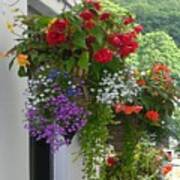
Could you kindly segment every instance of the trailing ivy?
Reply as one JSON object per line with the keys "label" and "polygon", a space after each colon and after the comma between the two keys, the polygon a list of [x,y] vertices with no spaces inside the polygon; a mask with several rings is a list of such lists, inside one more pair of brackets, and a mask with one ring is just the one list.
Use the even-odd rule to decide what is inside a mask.
{"label": "trailing ivy", "polygon": [[[109,138],[109,131],[107,125],[111,123],[114,117],[113,112],[110,107],[100,104],[94,104],[94,105],[90,107],[92,114],[87,125],[82,131],[80,137],[81,146],[82,154],[84,158],[84,171],[85,175],[88,180],[104,180],[106,176],[106,174],[104,164],[104,160],[107,153],[108,146],[107,142]],[[100,174],[98,174],[98,172],[97,168],[101,169],[100,170]],[[99,165],[99,167],[96,166]]]}

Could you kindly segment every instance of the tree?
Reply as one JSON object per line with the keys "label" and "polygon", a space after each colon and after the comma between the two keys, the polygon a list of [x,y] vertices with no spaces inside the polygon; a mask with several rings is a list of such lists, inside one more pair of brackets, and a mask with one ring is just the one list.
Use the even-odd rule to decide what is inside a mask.
{"label": "tree", "polygon": [[180,5],[179,0],[138,0],[134,1],[130,0],[114,0],[119,3],[137,15],[138,22],[139,22],[144,25],[145,29],[144,33],[148,32],[157,31],[164,31],[173,37],[175,41],[179,46],[180,44],[180,20],[179,22],[180,16],[180,11],[179,13]]}
{"label": "tree", "polygon": [[180,56],[180,51],[172,38],[167,34],[164,32],[160,31],[158,32],[154,32],[148,33],[144,35],[140,38],[140,42],[141,46],[139,49],[138,53],[130,58],[130,60],[138,66],[140,66],[146,68],[152,65],[153,63],[158,62],[164,63],[168,65],[173,71],[174,72],[178,74],[179,71],[180,73],[180,60],[179,62]]}

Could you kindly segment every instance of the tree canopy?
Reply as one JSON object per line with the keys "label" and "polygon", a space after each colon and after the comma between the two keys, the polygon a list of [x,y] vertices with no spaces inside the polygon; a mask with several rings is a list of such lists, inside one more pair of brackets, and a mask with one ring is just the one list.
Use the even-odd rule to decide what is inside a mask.
{"label": "tree canopy", "polygon": [[138,0],[134,1],[130,0],[115,0],[115,1],[128,9],[132,12],[136,14],[139,22],[144,25],[145,29],[144,33],[148,32],[157,31],[164,31],[174,38],[175,42],[179,45],[180,45],[180,20],[179,22],[180,16],[180,10],[179,12],[180,6],[180,0]]}

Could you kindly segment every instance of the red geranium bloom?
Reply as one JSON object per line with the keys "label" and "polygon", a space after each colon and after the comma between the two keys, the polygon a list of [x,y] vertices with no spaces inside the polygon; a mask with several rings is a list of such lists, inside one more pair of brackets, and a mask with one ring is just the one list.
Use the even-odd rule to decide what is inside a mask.
{"label": "red geranium bloom", "polygon": [[136,33],[139,33],[143,31],[144,27],[141,25],[139,25],[135,27],[134,30]]}
{"label": "red geranium bloom", "polygon": [[135,52],[139,46],[137,42],[135,41],[136,35],[136,33],[134,32],[129,32],[131,33],[121,34],[113,34],[108,37],[108,42],[112,45],[118,48],[119,48],[119,53],[122,58],[124,58],[130,55],[130,54]]}
{"label": "red geranium bloom", "polygon": [[100,9],[101,11],[101,6],[99,2],[92,0],[85,0],[85,2],[92,5],[95,9],[99,11]]}
{"label": "red geranium bloom", "polygon": [[84,20],[87,21],[91,20],[94,16],[94,15],[90,10],[86,9],[84,11],[80,13],[80,17]]}
{"label": "red geranium bloom", "polygon": [[164,64],[155,64],[153,67],[153,73],[158,73],[162,72],[166,73],[170,73],[170,69]]}
{"label": "red geranium bloom", "polygon": [[133,109],[134,113],[138,114],[139,113],[143,110],[143,107],[138,105],[134,106],[133,105]]}
{"label": "red geranium bloom", "polygon": [[122,44],[123,43],[121,38],[117,35],[110,35],[108,38],[108,42],[112,45],[116,47],[120,47]]}
{"label": "red geranium bloom", "polygon": [[107,48],[102,48],[104,49],[101,49],[94,54],[94,56],[93,56],[96,61],[103,64],[107,63],[111,61],[112,61],[113,57],[113,54],[111,50]]}
{"label": "red geranium bloom", "polygon": [[104,12],[104,13],[100,15],[100,20],[102,21],[106,21],[110,18],[111,14],[107,12]]}
{"label": "red geranium bloom", "polygon": [[101,11],[101,6],[99,2],[94,2],[93,5],[95,9],[99,11],[100,9]]}
{"label": "red geranium bloom", "polygon": [[46,40],[49,45],[55,45],[65,42],[66,40],[65,34],[52,31],[49,31],[46,35]]}
{"label": "red geranium bloom", "polygon": [[172,164],[166,164],[166,165],[162,167],[161,171],[164,176],[168,174],[168,173],[172,171],[173,167]]}
{"label": "red geranium bloom", "polygon": [[125,109],[125,105],[123,104],[117,104],[113,107],[115,108],[115,112],[118,113],[123,112]]}
{"label": "red geranium bloom", "polygon": [[106,164],[110,167],[114,166],[117,162],[117,159],[113,156],[109,156],[106,160]]}
{"label": "red geranium bloom", "polygon": [[133,53],[137,50],[139,46],[137,42],[132,42],[134,41],[130,42],[128,42],[130,43],[120,48],[119,53],[122,58],[124,58],[128,56],[132,53]]}
{"label": "red geranium bloom", "polygon": [[152,111],[148,111],[145,116],[151,121],[154,122],[158,122],[160,117],[158,112],[156,111],[150,110]]}
{"label": "red geranium bloom", "polygon": [[64,31],[67,27],[69,23],[69,21],[65,19],[59,19],[55,21],[50,27],[49,31],[53,31],[60,32]]}
{"label": "red geranium bloom", "polygon": [[86,21],[84,23],[84,28],[88,30],[92,29],[96,26],[95,25],[94,21],[90,20]]}
{"label": "red geranium bloom", "polygon": [[123,23],[126,25],[130,24],[136,21],[135,20],[133,17],[126,17],[128,18],[124,19]]}
{"label": "red geranium bloom", "polygon": [[146,81],[142,79],[138,79],[140,80],[137,80],[137,84],[140,86],[142,86],[146,85]]}
{"label": "red geranium bloom", "polygon": [[90,45],[96,41],[96,37],[92,35],[90,35],[86,38],[86,42],[88,46],[92,46]]}
{"label": "red geranium bloom", "polygon": [[130,106],[126,105],[124,109],[124,113],[127,115],[131,115],[134,111],[134,107],[132,106]]}

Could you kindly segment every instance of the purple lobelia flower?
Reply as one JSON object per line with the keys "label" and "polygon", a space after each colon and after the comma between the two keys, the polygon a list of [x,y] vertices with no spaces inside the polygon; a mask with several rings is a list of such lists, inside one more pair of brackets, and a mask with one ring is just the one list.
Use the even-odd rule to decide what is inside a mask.
{"label": "purple lobelia flower", "polygon": [[51,149],[54,151],[58,150],[60,146],[70,144],[75,134],[81,130],[85,125],[86,124],[89,113],[82,107],[77,106],[77,104],[69,100],[59,89],[59,91],[58,95],[51,97],[45,102],[34,105],[36,107],[33,107],[33,105],[27,107],[27,109],[26,116],[28,120],[28,124],[26,126],[29,130],[30,134],[38,140],[43,139],[45,139],[47,143],[51,144]]}

